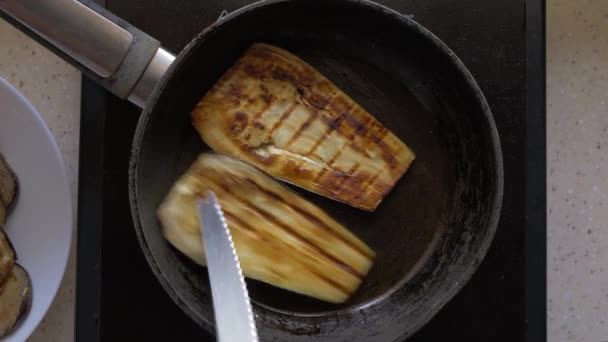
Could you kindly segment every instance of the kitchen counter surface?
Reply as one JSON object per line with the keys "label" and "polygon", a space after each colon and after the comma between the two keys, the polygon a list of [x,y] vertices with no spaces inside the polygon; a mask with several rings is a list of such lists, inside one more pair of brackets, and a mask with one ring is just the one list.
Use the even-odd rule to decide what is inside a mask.
{"label": "kitchen counter surface", "polygon": [[548,32],[547,36],[548,152],[548,331],[551,341],[580,341],[601,342],[608,341],[608,102],[608,3],[604,0],[549,0],[547,4]]}
{"label": "kitchen counter surface", "polygon": [[[604,0],[571,1],[567,0],[548,0],[547,68],[548,112],[547,118],[548,148],[548,333],[549,341],[608,341],[608,231],[605,226],[608,219],[608,101],[606,95],[608,87],[608,3]],[[63,154],[74,198],[77,190],[80,95],[80,73],[4,22],[0,19],[0,75],[16,87],[33,103],[51,129]],[[73,247],[67,271],[59,292],[45,319],[32,336],[29,341],[72,341],[74,326],[74,276],[75,264]]]}

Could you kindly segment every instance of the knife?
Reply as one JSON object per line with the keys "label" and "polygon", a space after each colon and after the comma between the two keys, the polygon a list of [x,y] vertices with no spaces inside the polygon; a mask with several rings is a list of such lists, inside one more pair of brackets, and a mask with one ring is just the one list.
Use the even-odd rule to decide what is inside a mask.
{"label": "knife", "polygon": [[253,315],[247,289],[231,235],[226,223],[215,193],[208,191],[205,199],[199,198],[198,203],[200,225],[211,287],[216,326],[217,340],[221,342],[257,342],[258,338]]}

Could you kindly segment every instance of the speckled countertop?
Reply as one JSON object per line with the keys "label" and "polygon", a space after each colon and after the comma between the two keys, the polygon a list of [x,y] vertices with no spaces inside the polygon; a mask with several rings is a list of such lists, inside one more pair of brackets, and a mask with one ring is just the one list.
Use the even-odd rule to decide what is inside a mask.
{"label": "speckled countertop", "polygon": [[548,327],[551,341],[582,341],[599,342],[608,341],[608,105],[608,0],[549,0],[547,4],[548,18],[547,48],[548,114],[547,118],[548,140]]}
{"label": "speckled countertop", "polygon": [[[599,342],[608,341],[608,175],[608,66],[608,0],[547,0],[547,25],[548,155],[548,335],[550,341],[584,341]],[[77,190],[80,89],[80,74],[75,70],[5,23],[0,19],[0,75],[19,89],[37,108],[55,136],[65,160],[74,198]],[[74,247],[67,271],[57,297],[43,322],[32,336],[29,341],[72,341],[74,326]]]}

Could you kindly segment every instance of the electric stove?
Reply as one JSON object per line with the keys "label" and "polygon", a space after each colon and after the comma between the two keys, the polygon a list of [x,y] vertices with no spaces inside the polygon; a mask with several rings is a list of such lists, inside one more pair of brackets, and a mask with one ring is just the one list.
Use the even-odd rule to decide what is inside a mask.
{"label": "electric stove", "polygon": [[[540,0],[385,0],[378,1],[411,17],[432,31],[455,51],[476,78],[492,109],[501,140],[505,170],[504,204],[496,236],[487,256],[471,280],[432,320],[407,341],[536,341],[545,339],[545,134],[544,83],[544,2]],[[213,341],[213,337],[200,328],[175,305],[161,287],[149,268],[139,246],[131,218],[128,196],[128,163],[132,139],[140,110],[127,102],[122,102],[84,78],[82,88],[82,104],[79,203],[76,340],[89,342],[102,341]],[[161,41],[166,48],[177,53],[199,32],[218,18],[223,11],[231,11],[254,1],[244,0],[106,0],[98,0],[108,9]]]}

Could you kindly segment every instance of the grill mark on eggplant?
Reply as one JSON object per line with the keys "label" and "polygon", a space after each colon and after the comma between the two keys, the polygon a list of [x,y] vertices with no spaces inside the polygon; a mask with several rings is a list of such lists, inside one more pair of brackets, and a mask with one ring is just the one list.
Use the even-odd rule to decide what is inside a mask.
{"label": "grill mark on eggplant", "polygon": [[295,133],[293,133],[290,139],[287,143],[285,147],[286,148],[287,148],[300,137],[303,132],[316,120],[318,116],[317,112],[313,112],[309,116],[305,122],[303,122]]}
{"label": "grill mark on eggplant", "polygon": [[383,140],[383,138],[379,138],[375,135],[370,138],[379,148],[380,148],[382,156],[384,160],[388,165],[391,170],[396,168],[399,165],[397,160],[396,159],[393,154],[394,153],[391,148],[389,148]]}
{"label": "grill mark on eggplant", "polygon": [[360,167],[360,163],[356,163],[346,172],[350,177],[345,177],[336,183],[336,190],[337,190],[336,194],[339,195],[344,192],[347,188],[343,185],[347,182],[348,179],[353,178],[352,176],[355,174]]}
{"label": "grill mark on eggplant", "polygon": [[[316,142],[308,153],[308,155],[312,155],[316,150],[327,138],[334,131],[338,133],[349,142],[342,146],[340,153],[341,155],[342,149],[346,146],[348,146],[359,153],[369,157],[365,149],[358,144],[354,141],[354,135],[347,134],[347,132],[340,128],[343,121],[348,121],[351,116],[347,114],[351,107],[341,112],[337,117],[333,118],[330,116],[321,116],[323,120],[328,126],[324,134]],[[365,140],[366,136],[364,135],[357,135]],[[345,172],[342,170],[334,170],[343,173]],[[333,162],[338,159],[333,159]],[[331,165],[327,166],[331,168]]]}
{"label": "grill mark on eggplant", "polygon": [[[372,118],[364,117],[360,120],[353,115],[348,114],[352,108],[350,105],[348,108],[340,112],[340,115],[333,120],[329,117],[324,117],[325,123],[329,126],[324,136],[328,136],[328,132],[336,131],[351,141],[340,149],[337,154],[340,155],[343,148],[347,145],[356,151],[370,157],[367,152],[363,148],[353,141],[354,136],[350,137],[347,132],[340,128],[341,122],[345,122],[354,130],[356,135],[363,139],[371,141],[380,147],[382,156],[392,170],[397,162],[391,154],[391,151],[382,140],[389,132],[386,128],[374,122]],[[334,187],[322,186],[335,195],[343,194],[349,187],[344,185],[355,180],[356,176],[364,176],[357,173],[358,165],[357,167],[346,172],[339,170],[331,170],[347,175],[346,177],[341,177]],[[372,176],[359,183],[359,188],[365,189],[365,191],[359,191],[351,196],[350,199],[359,202],[363,196],[369,192],[367,186],[371,186],[379,177],[383,170]],[[324,177],[328,170],[324,168],[313,181],[320,185],[318,181]],[[327,164],[330,169],[337,158],[333,158],[331,163]],[[321,143],[317,143],[309,153],[312,153]],[[373,130],[375,126],[381,129],[377,131]]]}
{"label": "grill mark on eggplant", "polygon": [[[333,170],[333,164],[339,157],[342,153],[345,148],[350,143],[346,143],[341,146],[334,156],[326,163],[326,167],[321,170],[315,177],[312,182],[319,184],[316,182],[323,177],[330,169],[333,171],[343,172],[340,170]],[[327,137],[335,130],[340,133],[339,127],[341,123],[346,115],[346,112],[341,112],[339,116],[333,120],[323,116],[328,126],[325,133],[324,133],[323,137]],[[308,155],[312,155],[320,145],[323,139],[319,139],[311,149],[308,153]],[[330,188],[326,190],[331,192]],[[344,133],[340,135],[344,137]]]}
{"label": "grill mark on eggplant", "polygon": [[[361,279],[365,276],[363,275],[346,263],[328,253],[309,239],[293,229],[281,221],[271,214],[242,197],[231,191],[230,188],[223,184],[218,184],[219,187],[226,193],[239,200],[251,210],[257,213],[278,227],[285,232],[296,238],[305,245],[312,249],[332,262],[336,266],[355,277]],[[272,193],[274,198],[282,198],[272,192],[267,192],[256,184],[254,185],[266,193]],[[292,206],[286,203],[290,208],[294,208]],[[248,178],[247,181],[254,182]],[[255,230],[252,226],[251,229]]]}
{"label": "grill mark on eggplant", "polygon": [[376,145],[380,150],[382,159],[387,163],[390,169],[395,169],[398,165],[397,159],[393,156],[394,151],[386,145],[385,138],[389,133],[389,130],[378,122],[366,117],[362,117],[363,121],[361,121],[353,116],[349,120],[345,120],[357,133],[360,137]]}
{"label": "grill mark on eggplant", "polygon": [[[259,123],[257,120],[272,106],[273,102],[272,99],[268,101],[264,100],[264,106],[252,116],[250,120],[247,117],[246,113],[240,110],[236,112],[233,122],[231,126],[231,131],[235,137],[239,137],[242,132],[247,131],[246,129],[248,125],[247,123],[250,122],[254,125]],[[242,126],[241,130],[234,130],[235,126]],[[243,116],[245,119],[247,120],[243,120]],[[247,136],[245,140],[248,140]]]}
{"label": "grill mark on eggplant", "polygon": [[333,169],[333,165],[342,153],[348,144],[343,144],[340,148],[328,162],[327,160],[327,167],[323,168],[315,177],[313,180],[313,182],[318,184],[318,180],[323,178],[328,171],[330,170],[333,172],[341,172],[343,171],[335,170]]}
{"label": "grill mark on eggplant", "polygon": [[262,108],[262,109],[255,113],[252,119],[252,122],[257,122],[256,120],[260,118],[271,106],[274,103],[271,101],[268,102],[264,101],[265,104],[264,105]]}
{"label": "grill mark on eggplant", "polygon": [[317,272],[312,269],[307,268],[308,271],[315,276],[330,285],[344,294],[348,296],[351,294],[351,291],[340,284],[336,282],[332,279],[325,276],[324,275]]}
{"label": "grill mark on eggplant", "polygon": [[305,104],[317,110],[326,110],[328,106],[330,106],[332,102],[336,99],[340,98],[340,95],[337,93],[333,93],[329,96],[325,96],[317,92],[310,90],[308,93],[301,88],[303,87],[297,87],[297,91],[300,96],[299,99]]}
{"label": "grill mark on eggplant", "polygon": [[268,272],[277,278],[278,278],[284,281],[285,280],[288,278],[284,275],[274,270],[270,269],[266,271]]}
{"label": "grill mark on eggplant", "polygon": [[[346,114],[343,111],[337,118],[333,119],[323,115],[320,116],[323,120],[328,126],[323,136],[315,142],[313,146],[306,155],[309,156],[313,156],[316,150],[327,138],[334,130],[340,132],[338,128]],[[334,156],[327,162],[321,161],[327,165],[317,174],[313,180],[315,183],[325,175],[330,169],[334,172],[343,172],[340,170],[332,170],[333,164],[342,153],[345,147],[350,144],[346,143],[341,146]],[[288,147],[301,133],[301,126],[300,128],[288,143]],[[313,120],[311,120],[312,115],[302,126],[308,127]],[[319,117],[318,113],[315,112],[314,120]],[[325,187],[328,192],[332,190]],[[330,103],[334,100],[332,99]]]}
{"label": "grill mark on eggplant", "polygon": [[297,105],[297,102],[294,102],[283,112],[277,121],[268,132],[268,136],[272,137],[272,135],[277,128],[284,122],[295,109]]}
{"label": "grill mark on eggplant", "polygon": [[[349,141],[351,147],[362,154],[366,154],[365,150],[355,143],[354,137],[357,136],[375,144],[381,149],[382,157],[392,169],[396,167],[398,163],[392,154],[393,152],[386,144],[383,140],[388,134],[389,130],[374,120],[370,117],[357,115],[352,113],[353,105],[349,103],[348,107],[343,109],[333,105],[333,100],[330,105],[334,111],[340,111],[340,116],[332,120],[340,119],[340,125],[343,121],[350,126],[354,131],[354,135],[349,134],[338,125],[328,128],[330,131],[334,129]],[[335,97],[348,103],[348,99],[343,95]],[[326,123],[331,126],[332,117],[326,117]],[[377,131],[369,129],[376,125],[382,128]]]}
{"label": "grill mark on eggplant", "polygon": [[[306,263],[299,262],[300,266],[328,285],[348,296],[351,292],[339,283],[330,278],[329,278],[318,272],[313,267],[309,267]],[[238,222],[237,226],[253,234],[264,241],[269,241],[265,238],[259,232],[239,218],[231,213],[224,211],[226,218],[235,222]],[[336,263],[325,251],[314,245],[308,247],[311,247],[318,253],[332,261],[338,267],[348,273],[360,279],[362,279],[355,275],[348,269],[342,268],[343,263]],[[267,270],[276,277],[283,279],[287,278],[286,276],[272,269]],[[306,257],[314,261],[317,261],[312,257],[306,255]]]}
{"label": "grill mark on eggplant", "polygon": [[316,150],[327,138],[334,130],[340,132],[338,128],[341,122],[346,114],[343,111],[338,117],[333,119],[329,117],[323,115],[321,116],[323,120],[328,126],[324,134],[319,137],[313,146],[307,154],[308,155],[313,155]]}
{"label": "grill mark on eggplant", "polygon": [[[353,181],[356,180],[360,185],[367,176],[361,172],[361,174],[357,173],[361,163],[357,163],[347,171],[333,170],[329,174],[325,172],[322,177],[317,178],[317,182],[318,186],[331,193],[337,195],[343,195],[344,191],[352,188],[352,191],[361,192],[359,188],[355,188],[347,186]],[[347,201],[351,200],[353,196],[346,196],[342,196],[342,201]]]}
{"label": "grill mark on eggplant", "polygon": [[[239,218],[235,215],[227,211],[223,210],[224,214],[227,219],[234,221],[239,228],[243,229],[255,234],[259,238],[265,241],[269,241],[264,236],[250,225]],[[351,293],[347,288],[327,277],[315,271],[314,268],[309,267],[304,263],[300,263],[301,266],[314,275],[336,289],[348,295]],[[312,247],[315,251],[331,261],[342,270],[360,279],[360,277],[352,273],[354,270],[338,260],[334,258],[319,247],[315,245],[310,245],[306,244],[307,246]],[[278,277],[285,279],[285,276],[273,270],[268,270],[273,274]],[[308,257],[314,261],[316,260],[314,258]]]}
{"label": "grill mark on eggplant", "polygon": [[[275,159],[273,155],[264,156],[255,151],[265,148],[264,147],[273,145],[273,142],[266,142],[256,146],[251,146],[247,143],[244,144],[242,143],[239,145],[242,150],[247,151],[253,156],[257,159],[263,163],[268,164],[272,163]],[[272,127],[267,134],[271,140],[273,133],[291,113],[296,109],[297,103],[294,102],[282,113],[278,120],[274,123]],[[256,122],[255,121],[253,125],[254,127]]]}
{"label": "grill mark on eggplant", "polygon": [[[300,265],[316,277],[326,283],[330,286],[346,295],[350,295],[351,291],[346,288],[332,279],[327,277],[320,273],[315,271],[313,267],[309,267],[305,264],[300,263]],[[235,222],[238,227],[247,231],[255,235],[255,236],[263,241],[268,241],[268,239],[263,236],[253,227],[230,212],[225,210],[223,210],[225,216],[228,219]],[[334,261],[331,256],[321,249],[315,249],[316,252],[331,260],[332,262]],[[286,279],[285,275],[282,274],[274,270],[267,270],[275,276],[282,279]],[[352,274],[351,272],[339,266],[341,265],[333,263],[348,273]],[[309,256],[306,256],[311,260],[315,261],[315,259]]]}
{"label": "grill mark on eggplant", "polygon": [[242,220],[235,214],[230,211],[225,209],[226,208],[222,208],[222,211],[225,217],[228,221],[234,221],[238,227],[244,230],[261,240],[266,241],[267,239],[262,236],[259,231],[258,231],[250,225],[246,223]]}
{"label": "grill mark on eggplant", "polygon": [[309,221],[315,226],[319,227],[330,233],[330,234],[350,247],[362,255],[369,259],[373,259],[373,255],[369,253],[356,244],[349,240],[344,238],[342,235],[338,234],[330,227],[324,222],[312,214],[295,205],[293,205],[286,200],[280,195],[274,192],[259,185],[254,181],[248,178],[244,180],[254,187],[268,196],[287,205],[291,209]]}
{"label": "grill mark on eggplant", "polygon": [[376,182],[382,173],[384,169],[379,169],[374,175],[369,178],[364,182],[362,187],[366,190],[361,192],[356,193],[353,199],[357,201],[361,199],[363,196],[367,195],[371,188]]}

